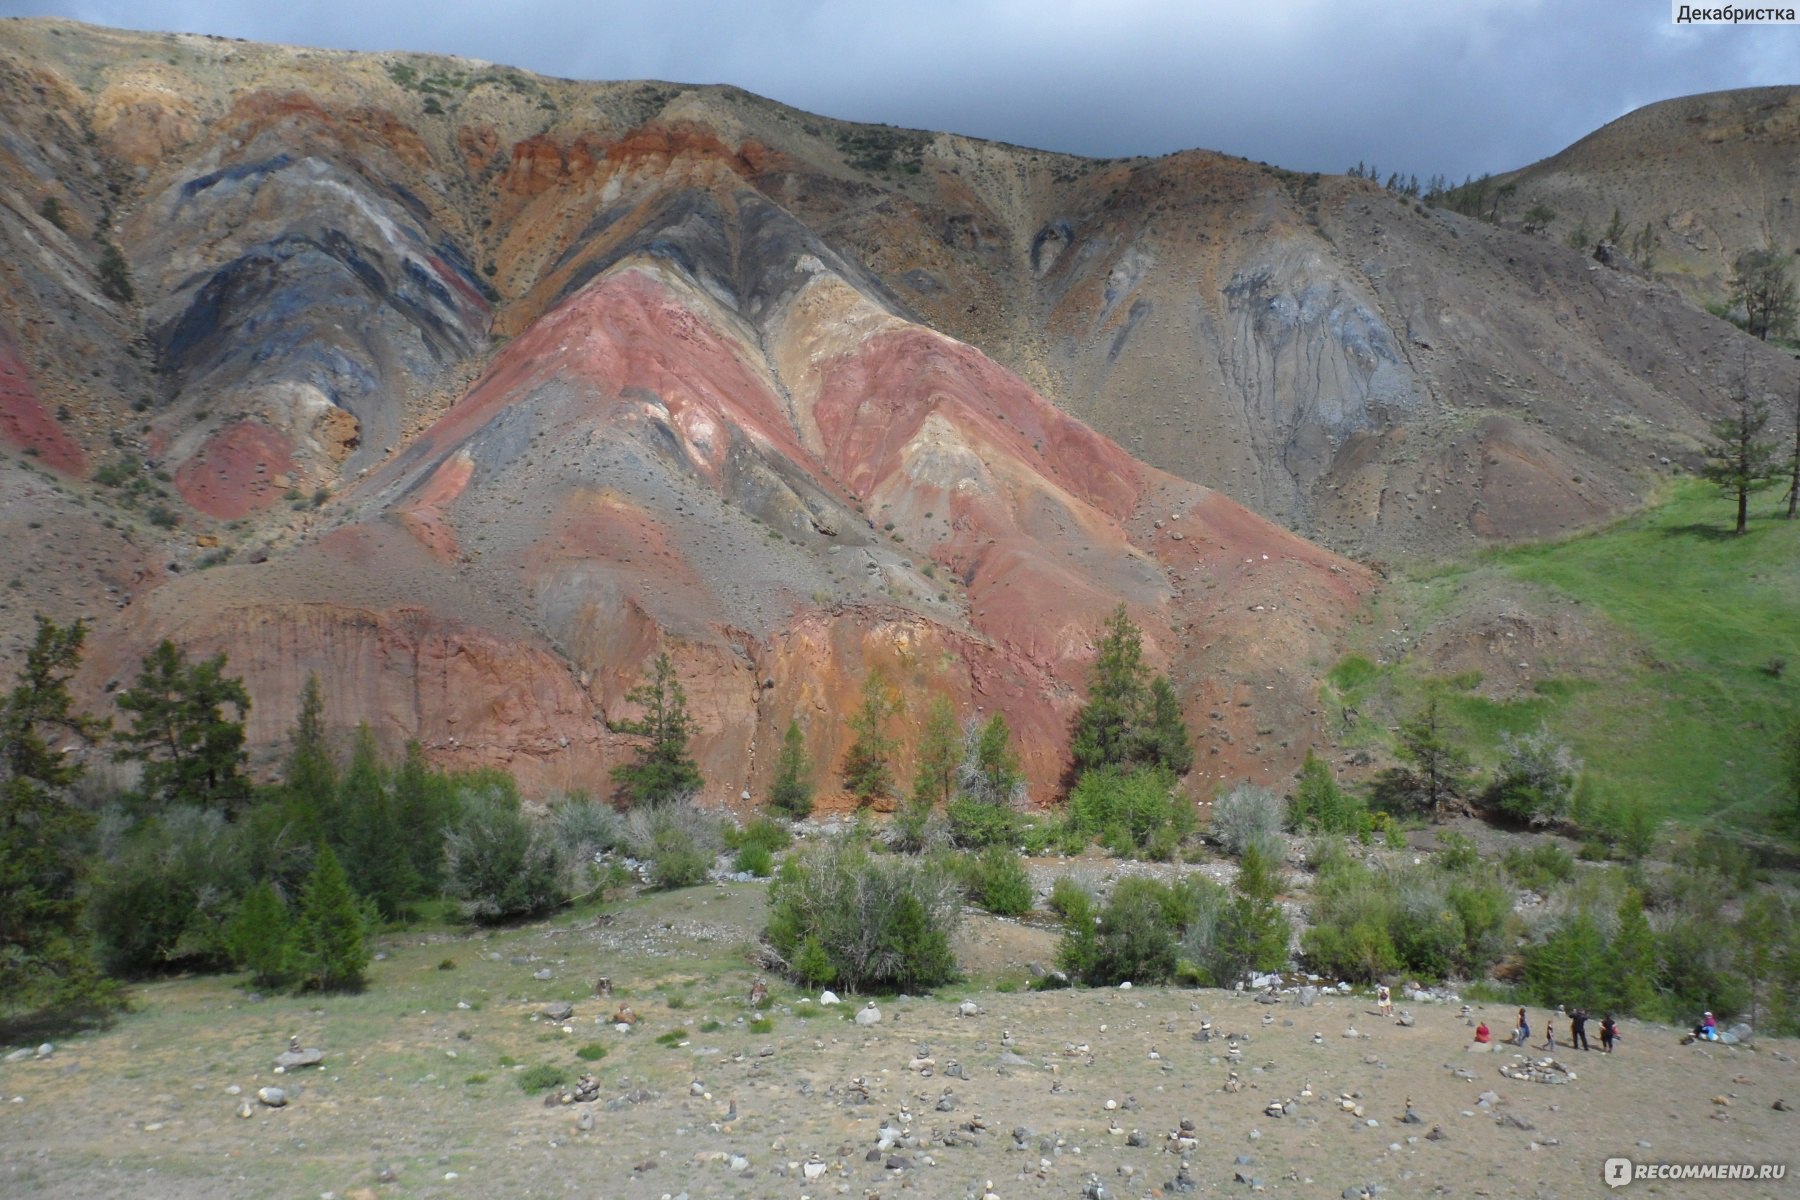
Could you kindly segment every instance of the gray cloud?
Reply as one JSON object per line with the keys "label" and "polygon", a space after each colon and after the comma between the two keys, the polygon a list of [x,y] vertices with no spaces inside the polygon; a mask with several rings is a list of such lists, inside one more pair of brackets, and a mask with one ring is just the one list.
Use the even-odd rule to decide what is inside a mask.
{"label": "gray cloud", "polygon": [[782,0],[727,5],[716,0],[460,2],[453,0],[217,0],[0,0],[0,15],[56,15],[107,25],[209,33],[337,48],[455,53],[581,79],[650,78],[735,85],[825,115],[958,132],[1094,156],[1153,154],[1197,146],[1304,170],[1339,171],[1359,160],[1402,172],[1461,176],[1525,165],[1644,103],[1693,92],[1800,81],[1800,27],[1674,28],[1667,0],[1555,3],[1544,0],[1285,0],[1224,3],[1165,0],[910,0],[905,4]]}

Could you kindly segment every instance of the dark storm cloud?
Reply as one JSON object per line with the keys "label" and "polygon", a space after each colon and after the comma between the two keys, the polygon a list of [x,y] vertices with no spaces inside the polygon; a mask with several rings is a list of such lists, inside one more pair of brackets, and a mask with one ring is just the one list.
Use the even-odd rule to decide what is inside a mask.
{"label": "dark storm cloud", "polygon": [[197,0],[0,0],[0,14],[57,15],[103,24],[200,32],[349,49],[406,49],[462,54],[574,78],[727,82],[824,115],[959,132],[1089,155],[1155,154],[1196,145],[1299,169],[1339,171],[1360,159],[1390,170],[1452,176],[1515,167],[1544,156],[1643,103],[1699,91],[1800,81],[1800,27],[1674,28],[1667,0],[1560,3],[1431,0],[1172,3],[1165,0],[918,0],[872,4],[794,0],[731,4],[708,0],[614,3],[607,0],[518,0],[508,3],[336,0],[201,2]]}

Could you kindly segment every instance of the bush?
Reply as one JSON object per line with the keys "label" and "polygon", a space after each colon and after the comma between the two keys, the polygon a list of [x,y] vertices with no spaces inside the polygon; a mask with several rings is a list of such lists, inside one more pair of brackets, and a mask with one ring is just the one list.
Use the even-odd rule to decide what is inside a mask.
{"label": "bush", "polygon": [[622,842],[633,857],[650,862],[649,881],[654,888],[671,889],[704,884],[725,841],[720,821],[687,800],[675,800],[662,803],[640,805],[626,815]]}
{"label": "bush", "polygon": [[[250,886],[239,830],[217,810],[181,806],[130,828],[118,816],[102,822],[102,838],[118,844],[102,851],[109,865],[95,885],[90,910],[103,962],[110,972],[127,975],[145,974],[177,964],[214,968],[231,962],[227,925]],[[107,825],[117,830],[109,838]]]}
{"label": "bush", "polygon": [[1558,844],[1544,841],[1528,849],[1515,848],[1508,850],[1504,858],[1504,864],[1507,872],[1519,887],[1543,894],[1573,877],[1575,866],[1572,856]]}
{"label": "bush", "polygon": [[993,846],[1009,846],[1017,843],[1018,814],[1005,805],[960,795],[946,806],[950,841],[958,847],[975,849]]}
{"label": "bush", "polygon": [[1368,822],[1367,806],[1361,798],[1346,792],[1336,784],[1329,765],[1309,750],[1295,791],[1288,804],[1287,813],[1291,827],[1296,830],[1352,835],[1361,833]]}
{"label": "bush", "polygon": [[1170,916],[1166,886],[1154,880],[1132,875],[1120,881],[1094,924],[1069,928],[1058,956],[1059,965],[1088,986],[1110,986],[1127,981],[1139,984],[1166,983],[1174,978],[1178,957],[1178,931]]}
{"label": "bush", "polygon": [[619,845],[622,834],[622,819],[615,808],[584,793],[575,793],[552,805],[547,820],[549,838],[569,862],[591,862],[598,856],[614,849]]}
{"label": "bush", "polygon": [[971,901],[991,913],[1009,916],[1021,915],[1031,909],[1033,896],[1029,878],[1018,855],[1003,846],[991,846],[979,855],[962,855],[958,862],[958,873],[963,880]]}
{"label": "bush", "polygon": [[520,1088],[530,1094],[537,1094],[560,1088],[567,1082],[568,1076],[564,1068],[550,1064],[542,1064],[520,1071],[517,1077]]}
{"label": "bush", "polygon": [[938,816],[929,800],[911,799],[900,805],[890,823],[888,841],[890,846],[899,853],[916,854],[948,845],[950,834],[946,820]]}
{"label": "bush", "polygon": [[1546,727],[1541,727],[1533,733],[1516,736],[1506,732],[1501,734],[1501,761],[1494,780],[1481,796],[1483,805],[1513,820],[1541,827],[1568,819],[1581,764],[1566,745],[1552,738]]}
{"label": "bush", "polygon": [[1174,794],[1174,777],[1161,770],[1148,768],[1134,770],[1113,766],[1084,771],[1070,795],[1068,817],[1072,826],[1083,834],[1101,837],[1115,852],[1132,853],[1149,846],[1162,830],[1173,830],[1177,842],[1191,831],[1193,818],[1190,807]]}
{"label": "bush", "polygon": [[1285,819],[1285,805],[1282,799],[1268,789],[1243,781],[1215,804],[1207,835],[1230,855],[1239,857],[1252,846],[1269,861],[1279,861],[1286,854],[1281,834]]}
{"label": "bush", "polygon": [[764,846],[759,844],[746,844],[739,847],[734,858],[734,871],[752,875],[758,878],[766,878],[772,875],[774,869],[772,853]]}
{"label": "bush", "polygon": [[576,1056],[583,1061],[591,1062],[600,1060],[607,1056],[609,1050],[601,1043],[587,1043],[577,1049]]}
{"label": "bush", "polygon": [[449,891],[461,900],[466,917],[488,923],[526,918],[549,912],[567,900],[564,864],[551,829],[533,826],[512,797],[486,788],[468,797],[462,821],[446,840],[446,872]]}
{"label": "bush", "polygon": [[747,846],[759,847],[771,853],[787,848],[793,840],[789,827],[782,821],[760,816],[741,828],[730,826],[723,827],[722,835],[726,845],[733,849],[741,849]]}
{"label": "bush", "polygon": [[860,845],[835,844],[810,848],[787,859],[771,887],[765,938],[793,978],[808,986],[834,984],[855,992],[880,987],[917,993],[953,979],[957,971],[949,940],[960,918],[961,896],[957,881],[937,863],[898,858],[872,858]]}
{"label": "bush", "polygon": [[1457,875],[1416,869],[1373,871],[1335,852],[1322,861],[1311,904],[1311,925],[1302,937],[1302,954],[1311,970],[1330,977],[1365,981],[1402,970],[1435,980],[1451,976],[1478,977],[1498,959],[1505,945],[1513,895],[1490,870]]}

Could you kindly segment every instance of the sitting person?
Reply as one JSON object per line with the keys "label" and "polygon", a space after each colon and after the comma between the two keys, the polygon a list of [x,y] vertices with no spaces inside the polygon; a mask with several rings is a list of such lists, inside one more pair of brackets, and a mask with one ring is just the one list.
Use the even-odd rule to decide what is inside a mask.
{"label": "sitting person", "polygon": [[1477,1026],[1475,1033],[1475,1041],[1480,1044],[1489,1044],[1491,1037],[1491,1033],[1484,1021]]}

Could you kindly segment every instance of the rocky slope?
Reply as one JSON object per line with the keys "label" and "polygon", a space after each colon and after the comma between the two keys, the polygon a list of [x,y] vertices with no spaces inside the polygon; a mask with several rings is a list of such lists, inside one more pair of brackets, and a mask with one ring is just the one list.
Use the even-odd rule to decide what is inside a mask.
{"label": "rocky slope", "polygon": [[0,432],[16,453],[0,462],[11,579],[0,610],[10,656],[35,611],[102,618],[87,673],[94,695],[129,680],[138,654],[157,636],[229,655],[253,693],[252,742],[270,754],[312,670],[340,728],[367,719],[390,745],[417,735],[442,758],[509,765],[535,790],[595,785],[623,748],[606,727],[657,650],[675,655],[701,723],[700,754],[717,800],[760,788],[788,718],[802,720],[827,782],[861,678],[878,667],[901,687],[916,722],[929,692],[1010,717],[1038,798],[1051,793],[1099,621],[1123,600],[1203,735],[1196,793],[1223,779],[1283,775],[1317,734],[1316,681],[1372,576],[1296,534],[1382,556],[1579,528],[1637,504],[1667,460],[1690,452],[1740,353],[1760,354],[1772,377],[1795,368],[1655,284],[1604,269],[1558,246],[1407,204],[1358,181],[1304,177],[1203,153],[1111,163],[811,117],[729,88],[569,83],[460,59],[331,53],[13,20],[0,27]]}
{"label": "rocky slope", "polygon": [[1689,96],[1645,106],[1607,125],[1551,157],[1494,180],[1516,187],[1506,211],[1518,214],[1541,202],[1558,214],[1546,232],[1556,238],[1583,226],[1596,237],[1608,226],[1615,208],[1633,237],[1648,224],[1657,237],[1650,268],[1698,304],[1723,299],[1732,259],[1746,249],[1800,252],[1800,87],[1766,87]]}

